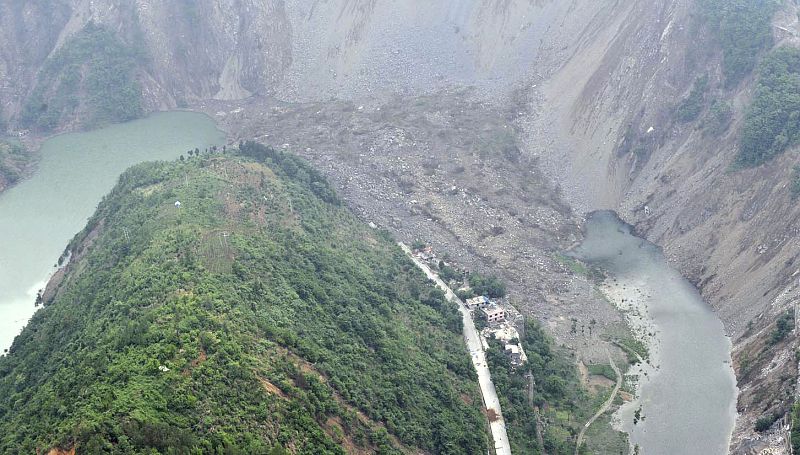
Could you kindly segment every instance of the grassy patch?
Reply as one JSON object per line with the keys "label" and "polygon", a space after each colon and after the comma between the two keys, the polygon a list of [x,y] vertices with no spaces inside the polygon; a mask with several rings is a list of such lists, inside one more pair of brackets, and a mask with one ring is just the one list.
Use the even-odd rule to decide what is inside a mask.
{"label": "grassy patch", "polygon": [[645,344],[632,336],[625,336],[621,337],[614,337],[610,340],[617,346],[625,352],[629,364],[633,365],[639,363],[640,359],[645,361],[649,359],[649,353]]}
{"label": "grassy patch", "polygon": [[591,267],[579,260],[569,256],[559,253],[558,253],[553,256],[556,261],[564,266],[574,273],[574,274],[583,276],[595,281],[601,281],[606,278],[602,270],[596,267]]}
{"label": "grassy patch", "polygon": [[727,130],[733,117],[733,108],[731,103],[723,100],[715,99],[712,103],[706,116],[703,123],[703,127],[712,134],[720,135]]}
{"label": "grassy patch", "polygon": [[706,97],[709,87],[709,80],[707,75],[703,75],[696,80],[690,93],[675,109],[675,117],[679,122],[686,123],[696,120],[700,115],[705,105]]}
{"label": "grassy patch", "polygon": [[628,439],[625,433],[614,431],[608,431],[607,428],[612,428],[612,413],[608,412],[599,417],[587,431],[585,437],[585,444],[589,450],[587,451],[592,454],[625,454],[629,452]]}
{"label": "grassy patch", "polygon": [[586,366],[588,370],[591,375],[602,376],[610,380],[615,381],[617,380],[616,374],[610,364],[590,364]]}

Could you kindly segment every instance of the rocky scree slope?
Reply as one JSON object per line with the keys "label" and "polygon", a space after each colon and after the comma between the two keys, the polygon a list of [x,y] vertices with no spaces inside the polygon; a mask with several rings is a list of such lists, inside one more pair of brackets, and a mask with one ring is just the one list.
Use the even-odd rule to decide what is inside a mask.
{"label": "rocky scree slope", "polygon": [[720,28],[713,14],[728,14],[724,1],[633,3],[630,11],[643,19],[625,22],[604,42],[599,42],[573,57],[548,80],[540,93],[531,93],[531,115],[521,121],[530,149],[543,158],[544,169],[561,183],[567,202],[580,210],[613,208],[650,240],[664,247],[667,257],[694,282],[719,313],[734,341],[735,368],[742,392],[738,408],[741,413],[731,448],[735,454],[781,445],[781,439],[754,434],[757,420],[763,417],[772,422],[792,408],[797,377],[796,341],[792,336],[774,337],[782,331],[778,322],[792,309],[800,291],[797,279],[797,206],[795,193],[797,150],[791,146],[785,153],[754,165],[742,165],[742,139],[753,99],[759,94],[760,62],[778,46],[797,47],[799,36],[796,5],[765,2],[736,2],[745,17],[727,16],[725,23],[734,28]]}
{"label": "rocky scree slope", "polygon": [[424,4],[410,0],[382,4],[373,1],[217,0],[187,1],[144,0],[132,3],[115,0],[58,0],[54,2],[4,0],[0,2],[0,85],[3,117],[16,122],[42,78],[42,69],[88,26],[100,27],[136,53],[135,78],[140,87],[144,111],[187,106],[201,99],[239,100],[254,95],[273,95],[288,101],[317,101],[335,98],[380,100],[395,94],[428,94],[455,86],[478,86],[483,99],[501,101],[513,87],[542,77],[587,43],[628,7],[616,0],[572,0],[564,2],[538,1],[451,0]]}

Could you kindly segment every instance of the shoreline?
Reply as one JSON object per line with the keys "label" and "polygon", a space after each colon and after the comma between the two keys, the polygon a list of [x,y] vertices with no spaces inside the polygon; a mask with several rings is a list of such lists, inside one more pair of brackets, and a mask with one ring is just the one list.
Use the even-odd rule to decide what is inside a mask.
{"label": "shoreline", "polygon": [[218,119],[201,106],[186,108],[178,108],[166,110],[160,110],[149,112],[139,118],[125,122],[108,124],[89,129],[78,128],[74,129],[66,129],[45,135],[30,133],[19,136],[19,131],[8,131],[4,137],[17,141],[27,150],[31,158],[29,163],[23,170],[23,174],[20,179],[12,184],[0,189],[0,195],[29,179],[36,173],[42,159],[41,150],[44,144],[48,141],[60,136],[74,134],[81,134],[99,131],[121,125],[144,120],[154,116],[176,112],[184,112],[200,114],[208,117],[225,137],[225,142],[229,144],[231,133],[228,128],[224,127]]}
{"label": "shoreline", "polygon": [[[621,312],[634,338],[646,347],[649,357],[631,366],[623,375],[623,384],[629,384],[633,390],[633,399],[620,405],[612,415],[612,428],[628,435],[631,454],[637,445],[632,441],[632,434],[638,425],[643,425],[646,433],[646,414],[642,413],[638,423],[633,423],[637,412],[641,412],[644,401],[642,395],[642,387],[653,381],[661,372],[662,340],[660,330],[650,312],[649,301],[652,297],[646,283],[640,280],[628,279],[610,275],[597,289]],[[738,413],[734,411],[739,391],[738,384],[735,385],[733,425],[728,433],[726,447],[730,446],[738,420]],[[729,356],[732,352],[732,339],[726,334]],[[736,383],[736,379],[731,362],[726,363]]]}

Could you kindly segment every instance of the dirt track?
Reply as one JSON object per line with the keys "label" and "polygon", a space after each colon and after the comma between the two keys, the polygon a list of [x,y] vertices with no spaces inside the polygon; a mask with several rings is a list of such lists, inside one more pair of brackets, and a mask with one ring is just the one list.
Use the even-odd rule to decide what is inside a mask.
{"label": "dirt track", "polygon": [[592,424],[596,420],[606,412],[607,412],[612,405],[618,393],[622,383],[622,376],[620,371],[616,365],[610,353],[607,351],[609,362],[617,377],[615,385],[611,394],[601,407],[586,423],[582,428],[577,438],[575,454],[578,455],[585,436],[585,433]]}

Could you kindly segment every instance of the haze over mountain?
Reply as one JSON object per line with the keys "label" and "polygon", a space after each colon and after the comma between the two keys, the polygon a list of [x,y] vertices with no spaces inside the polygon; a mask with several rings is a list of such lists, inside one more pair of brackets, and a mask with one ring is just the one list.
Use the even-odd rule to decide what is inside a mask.
{"label": "haze over mountain", "polygon": [[[800,295],[796,266],[800,184],[796,146],[800,137],[800,67],[798,6],[792,1],[722,0],[445,0],[437,2],[353,0],[43,1],[0,0],[0,128],[9,134],[0,145],[0,191],[36,172],[37,148],[53,133],[89,130],[164,110],[185,109],[208,113],[227,134],[231,146],[250,139],[305,157],[361,222],[373,224],[408,244],[420,239],[456,269],[499,276],[508,288],[508,301],[528,318],[536,319],[565,351],[557,355],[575,370],[563,377],[595,399],[610,391],[615,380],[608,352],[620,364],[636,356],[638,343],[647,344],[657,359],[658,329],[638,330],[614,299],[614,281],[600,266],[572,259],[567,251],[584,240],[585,215],[595,210],[613,210],[641,236],[662,248],[667,261],[694,285],[719,318],[732,342],[732,363],[739,390],[730,453],[753,453],[783,447],[787,433],[779,418],[793,414],[797,374],[794,303]],[[581,425],[538,413],[559,401],[550,396],[525,408],[523,435],[540,434],[549,428],[562,432],[548,440],[574,444]],[[368,409],[345,396],[343,401],[367,414],[366,428],[387,427],[395,448],[443,453],[442,445],[404,437]],[[25,441],[26,447],[65,446],[66,431]],[[505,388],[500,373],[492,372],[501,392],[526,388],[512,373]],[[21,354],[13,352],[1,364],[8,385]],[[590,434],[587,450],[600,454],[614,445]],[[38,315],[12,352],[29,342],[44,315]],[[545,441],[519,439],[512,428],[511,442],[541,447]],[[26,378],[18,385],[32,397],[40,393]],[[470,389],[466,373],[447,387]],[[608,421],[599,421],[607,437],[618,438]],[[376,450],[376,441],[354,445],[361,451]],[[4,419],[18,405],[5,397]],[[474,443],[491,445],[482,427]],[[503,408],[516,409],[510,391]],[[290,451],[312,450],[298,442]]]}

